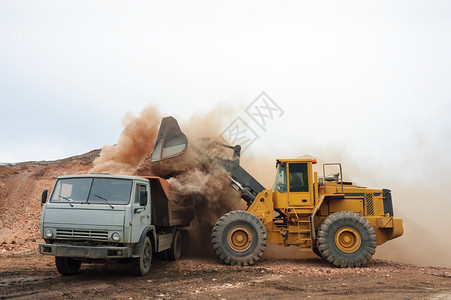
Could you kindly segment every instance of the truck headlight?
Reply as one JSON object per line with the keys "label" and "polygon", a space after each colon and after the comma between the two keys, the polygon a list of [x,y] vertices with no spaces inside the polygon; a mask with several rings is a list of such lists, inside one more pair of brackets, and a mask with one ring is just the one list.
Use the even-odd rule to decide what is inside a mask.
{"label": "truck headlight", "polygon": [[54,236],[53,230],[49,229],[48,228],[45,232],[45,236],[48,238],[50,238]]}
{"label": "truck headlight", "polygon": [[111,237],[114,241],[118,241],[120,240],[120,236],[119,233],[115,232],[111,235]]}

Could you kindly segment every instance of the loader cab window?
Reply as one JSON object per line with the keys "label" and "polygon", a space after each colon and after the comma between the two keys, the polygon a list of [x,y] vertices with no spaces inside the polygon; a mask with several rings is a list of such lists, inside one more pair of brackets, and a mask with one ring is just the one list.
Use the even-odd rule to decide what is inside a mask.
{"label": "loader cab window", "polygon": [[290,163],[289,166],[289,188],[290,192],[308,192],[309,190],[308,179],[308,170],[307,163]]}
{"label": "loader cab window", "polygon": [[282,192],[280,193],[284,193],[287,192],[286,167],[286,163],[277,162],[277,169],[275,181],[273,186],[272,190]]}

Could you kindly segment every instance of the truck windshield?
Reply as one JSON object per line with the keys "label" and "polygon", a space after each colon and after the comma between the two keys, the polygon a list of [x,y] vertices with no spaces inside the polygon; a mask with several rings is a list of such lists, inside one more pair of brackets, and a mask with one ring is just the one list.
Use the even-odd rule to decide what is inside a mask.
{"label": "truck windshield", "polygon": [[282,192],[282,193],[287,192],[287,188],[286,171],[286,164],[284,163],[278,163],[277,168],[276,176],[274,184],[272,190]]}
{"label": "truck windshield", "polygon": [[100,204],[126,204],[129,202],[132,185],[132,181],[125,179],[99,178],[67,178],[65,179],[59,179],[57,182],[50,200],[50,202],[56,203],[61,202],[83,203]]}

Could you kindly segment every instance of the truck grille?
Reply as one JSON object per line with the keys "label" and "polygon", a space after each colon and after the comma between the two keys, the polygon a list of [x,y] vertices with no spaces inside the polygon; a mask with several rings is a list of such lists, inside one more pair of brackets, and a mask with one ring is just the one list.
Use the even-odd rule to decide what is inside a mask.
{"label": "truck grille", "polygon": [[56,232],[56,236],[57,238],[66,239],[85,239],[96,240],[107,241],[108,239],[108,231],[90,230],[82,230],[76,229],[78,230],[66,229],[57,229]]}

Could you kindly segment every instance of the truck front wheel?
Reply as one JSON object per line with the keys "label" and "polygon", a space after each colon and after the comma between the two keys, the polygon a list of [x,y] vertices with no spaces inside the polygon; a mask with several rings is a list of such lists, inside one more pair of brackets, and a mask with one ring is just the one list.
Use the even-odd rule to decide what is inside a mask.
{"label": "truck front wheel", "polygon": [[76,274],[79,270],[81,266],[81,261],[75,260],[71,258],[65,257],[55,257],[55,261],[56,267],[59,273],[65,276],[68,275],[72,275]]}
{"label": "truck front wheel", "polygon": [[140,254],[140,257],[136,258],[134,258],[131,265],[133,274],[137,275],[138,276],[143,276],[147,274],[149,272],[151,264],[152,258],[152,245],[150,240],[148,236],[146,236],[143,243]]}
{"label": "truck front wheel", "polygon": [[266,231],[260,220],[254,215],[245,211],[232,211],[221,217],[216,223],[213,229],[212,236],[213,247],[221,260],[230,265],[239,265],[243,266],[252,265],[261,257],[266,248],[267,240]]}

